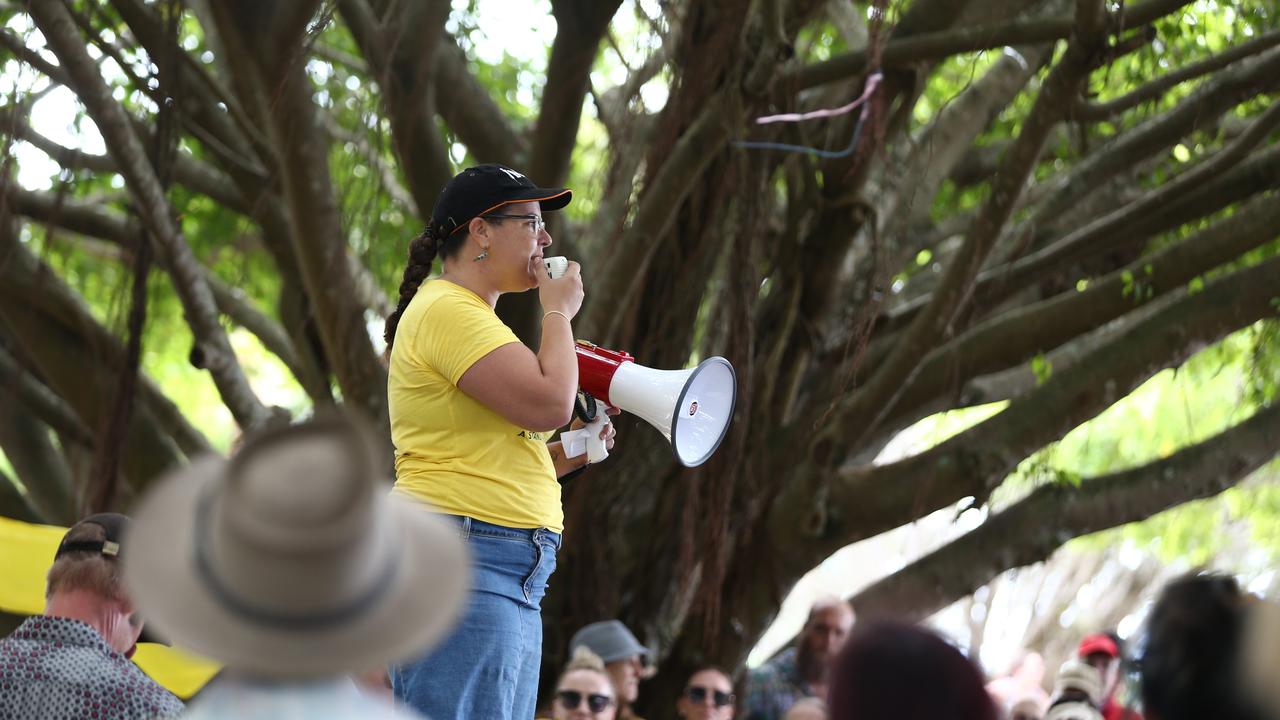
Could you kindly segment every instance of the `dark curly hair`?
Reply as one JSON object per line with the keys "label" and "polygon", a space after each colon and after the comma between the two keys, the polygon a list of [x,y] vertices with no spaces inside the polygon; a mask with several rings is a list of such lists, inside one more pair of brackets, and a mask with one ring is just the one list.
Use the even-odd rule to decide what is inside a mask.
{"label": "dark curly hair", "polygon": [[884,718],[899,720],[997,720],[997,711],[984,686],[984,678],[978,667],[953,646],[935,633],[917,626],[895,623],[878,623],[859,626],[838,656],[830,681],[830,720],[880,720]]}
{"label": "dark curly hair", "polygon": [[1264,720],[1267,716],[1246,696],[1241,683],[1246,612],[1252,601],[1232,577],[1215,574],[1192,574],[1174,581],[1163,590],[1147,619],[1146,644],[1138,663],[1141,679],[1141,692],[1147,716],[1165,720]]}

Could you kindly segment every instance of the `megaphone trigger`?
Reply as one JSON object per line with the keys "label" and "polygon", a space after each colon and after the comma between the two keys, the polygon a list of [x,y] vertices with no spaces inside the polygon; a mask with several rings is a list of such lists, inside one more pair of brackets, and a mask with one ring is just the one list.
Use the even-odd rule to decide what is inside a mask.
{"label": "megaphone trigger", "polygon": [[576,457],[586,452],[589,464],[601,462],[609,456],[605,441],[600,437],[609,421],[608,406],[585,391],[580,391],[575,402],[575,414],[586,425],[578,430],[562,432],[560,436],[563,450],[566,457]]}

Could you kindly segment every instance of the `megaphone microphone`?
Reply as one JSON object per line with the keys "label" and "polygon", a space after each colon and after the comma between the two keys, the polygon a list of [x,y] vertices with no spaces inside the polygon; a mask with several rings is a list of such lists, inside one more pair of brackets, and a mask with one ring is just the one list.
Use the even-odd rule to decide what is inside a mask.
{"label": "megaphone microphone", "polygon": [[591,418],[586,427],[560,435],[566,456],[575,457],[585,451],[591,464],[607,458],[608,452],[599,436],[607,419],[605,409],[612,407],[635,414],[657,429],[668,441],[678,462],[687,467],[696,467],[706,462],[718,448],[728,430],[736,400],[736,376],[730,363],[723,357],[708,358],[694,368],[683,370],[657,370],[637,364],[629,353],[607,349],[582,340],[576,343],[580,388],[587,397],[587,413]]}
{"label": "megaphone microphone", "polygon": [[568,267],[568,258],[561,256],[552,256],[554,257],[544,258],[545,265],[549,276],[553,279],[561,277],[566,271]]}

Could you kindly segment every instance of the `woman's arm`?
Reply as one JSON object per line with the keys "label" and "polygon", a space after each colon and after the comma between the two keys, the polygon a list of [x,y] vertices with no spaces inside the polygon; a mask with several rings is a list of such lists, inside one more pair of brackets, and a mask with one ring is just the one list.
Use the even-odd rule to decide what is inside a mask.
{"label": "woman's arm", "polygon": [[551,456],[557,477],[563,477],[569,473],[583,467],[587,464],[587,456],[585,453],[573,458],[569,458],[565,457],[561,441],[552,441],[547,444],[548,450]]}
{"label": "woman's arm", "polygon": [[577,264],[571,261],[565,275],[556,279],[548,278],[543,263],[535,263],[540,282],[540,299],[546,311],[542,320],[542,340],[536,355],[521,343],[511,343],[498,348],[473,364],[458,380],[458,388],[513,423],[528,430],[545,431],[564,426],[571,418],[578,385],[578,368],[571,319],[580,307],[583,295],[580,270]]}

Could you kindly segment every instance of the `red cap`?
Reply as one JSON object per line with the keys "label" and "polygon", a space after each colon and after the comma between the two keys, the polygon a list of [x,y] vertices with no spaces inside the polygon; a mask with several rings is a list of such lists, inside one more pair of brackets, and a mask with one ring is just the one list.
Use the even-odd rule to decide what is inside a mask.
{"label": "red cap", "polygon": [[1119,650],[1113,639],[1104,633],[1096,633],[1086,636],[1080,643],[1077,653],[1079,657],[1083,658],[1096,653],[1102,653],[1112,657],[1119,657]]}

